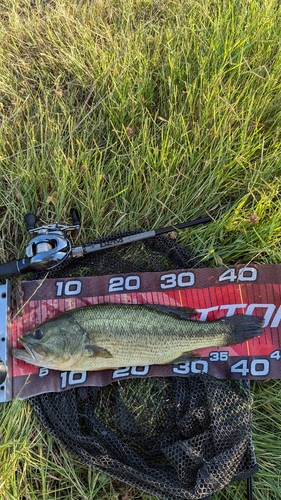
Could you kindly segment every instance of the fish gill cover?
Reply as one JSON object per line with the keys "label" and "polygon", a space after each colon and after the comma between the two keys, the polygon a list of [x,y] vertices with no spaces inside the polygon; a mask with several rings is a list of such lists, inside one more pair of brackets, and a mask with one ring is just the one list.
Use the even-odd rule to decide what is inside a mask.
{"label": "fish gill cover", "polygon": [[[116,382],[104,387],[79,387],[60,393],[48,393],[29,398],[30,402],[48,431],[62,446],[82,462],[113,477],[164,500],[194,500],[207,499],[233,481],[250,477],[258,470],[251,435],[252,403],[248,381],[219,380],[207,374],[196,374],[188,378],[176,377],[159,377],[143,379],[133,378]],[[162,271],[176,269],[202,267],[185,248],[178,245],[175,241],[163,236],[159,236],[152,239],[134,243],[126,247],[107,248],[102,252],[79,259],[69,264],[65,262],[50,271],[48,277],[96,276],[117,273]],[[45,275],[41,270],[29,279],[41,279]],[[102,238],[94,241],[99,243],[107,240]],[[124,232],[114,236],[123,237]]]}

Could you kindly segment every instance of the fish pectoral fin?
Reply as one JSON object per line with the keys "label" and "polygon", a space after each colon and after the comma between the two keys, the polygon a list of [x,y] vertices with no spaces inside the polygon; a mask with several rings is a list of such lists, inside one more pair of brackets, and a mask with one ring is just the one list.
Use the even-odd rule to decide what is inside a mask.
{"label": "fish pectoral fin", "polygon": [[159,311],[163,313],[168,314],[177,318],[178,319],[182,319],[187,320],[199,313],[196,309],[188,307],[174,306],[155,305],[145,304],[146,307],[149,307]]}
{"label": "fish pectoral fin", "polygon": [[84,349],[86,353],[89,357],[94,357],[111,358],[113,357],[111,353],[106,349],[96,345],[95,345],[88,344],[84,346]]}
{"label": "fish pectoral fin", "polygon": [[171,364],[177,364],[184,363],[197,360],[200,359],[200,355],[197,354],[197,353],[190,351],[185,353],[184,353],[180,356],[172,361],[171,360]]}

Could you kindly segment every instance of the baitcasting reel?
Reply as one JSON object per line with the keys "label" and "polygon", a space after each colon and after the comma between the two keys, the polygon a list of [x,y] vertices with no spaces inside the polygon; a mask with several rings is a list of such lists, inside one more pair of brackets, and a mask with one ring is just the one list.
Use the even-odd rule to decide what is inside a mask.
{"label": "baitcasting reel", "polygon": [[0,265],[0,278],[9,278],[33,271],[43,269],[52,269],[66,259],[71,255],[71,243],[67,236],[69,231],[78,230],[80,227],[80,222],[76,209],[72,209],[71,214],[73,225],[68,226],[56,223],[54,224],[49,224],[39,227],[35,227],[37,220],[36,214],[27,214],[25,217],[25,222],[29,233],[36,236],[33,237],[26,248],[26,258],[19,259],[8,262],[4,264]]}
{"label": "baitcasting reel", "polygon": [[29,259],[29,266],[33,269],[50,269],[56,266],[70,256],[71,250],[71,244],[66,235],[69,231],[80,229],[80,223],[77,212],[74,208],[71,212],[73,223],[74,224],[70,226],[58,224],[50,224],[36,228],[35,225],[37,219],[34,214],[29,214],[25,216],[25,220],[29,234],[39,234],[31,240],[26,249],[26,254]]}

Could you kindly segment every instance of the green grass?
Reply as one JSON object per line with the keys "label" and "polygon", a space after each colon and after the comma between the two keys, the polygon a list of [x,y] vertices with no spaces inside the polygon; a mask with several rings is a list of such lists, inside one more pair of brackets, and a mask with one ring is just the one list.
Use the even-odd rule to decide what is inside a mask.
{"label": "green grass", "polygon": [[[177,239],[209,267],[239,263],[280,263],[281,239],[280,209],[281,143],[281,52],[280,48],[281,12],[278,0],[180,0],[64,0],[58,1],[2,0],[0,8],[0,227],[1,233],[0,258],[2,262],[22,256],[29,238],[23,224],[24,214],[34,211],[42,222],[69,221],[70,207],[77,206],[83,222],[79,242],[122,229],[155,228],[211,213],[215,223],[181,233]],[[92,499],[155,500],[150,497],[77,463],[47,435],[26,402],[15,402],[1,405],[1,426],[0,495],[3,500],[64,499]],[[281,381],[253,383],[254,410],[253,437],[260,469],[254,480],[256,500],[281,499],[280,475]],[[239,500],[245,498],[245,485],[242,481],[213,496],[215,500]]]}

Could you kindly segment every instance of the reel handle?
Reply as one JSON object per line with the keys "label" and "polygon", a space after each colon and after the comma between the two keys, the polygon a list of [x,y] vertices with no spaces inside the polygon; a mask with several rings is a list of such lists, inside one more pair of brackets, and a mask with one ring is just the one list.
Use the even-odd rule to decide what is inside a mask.
{"label": "reel handle", "polygon": [[36,215],[32,214],[28,214],[24,217],[27,228],[28,231],[33,230],[37,221],[37,219]]}
{"label": "reel handle", "polygon": [[75,208],[72,208],[71,211],[71,215],[73,223],[73,225],[79,225],[80,227],[80,221],[79,217],[78,212]]}

